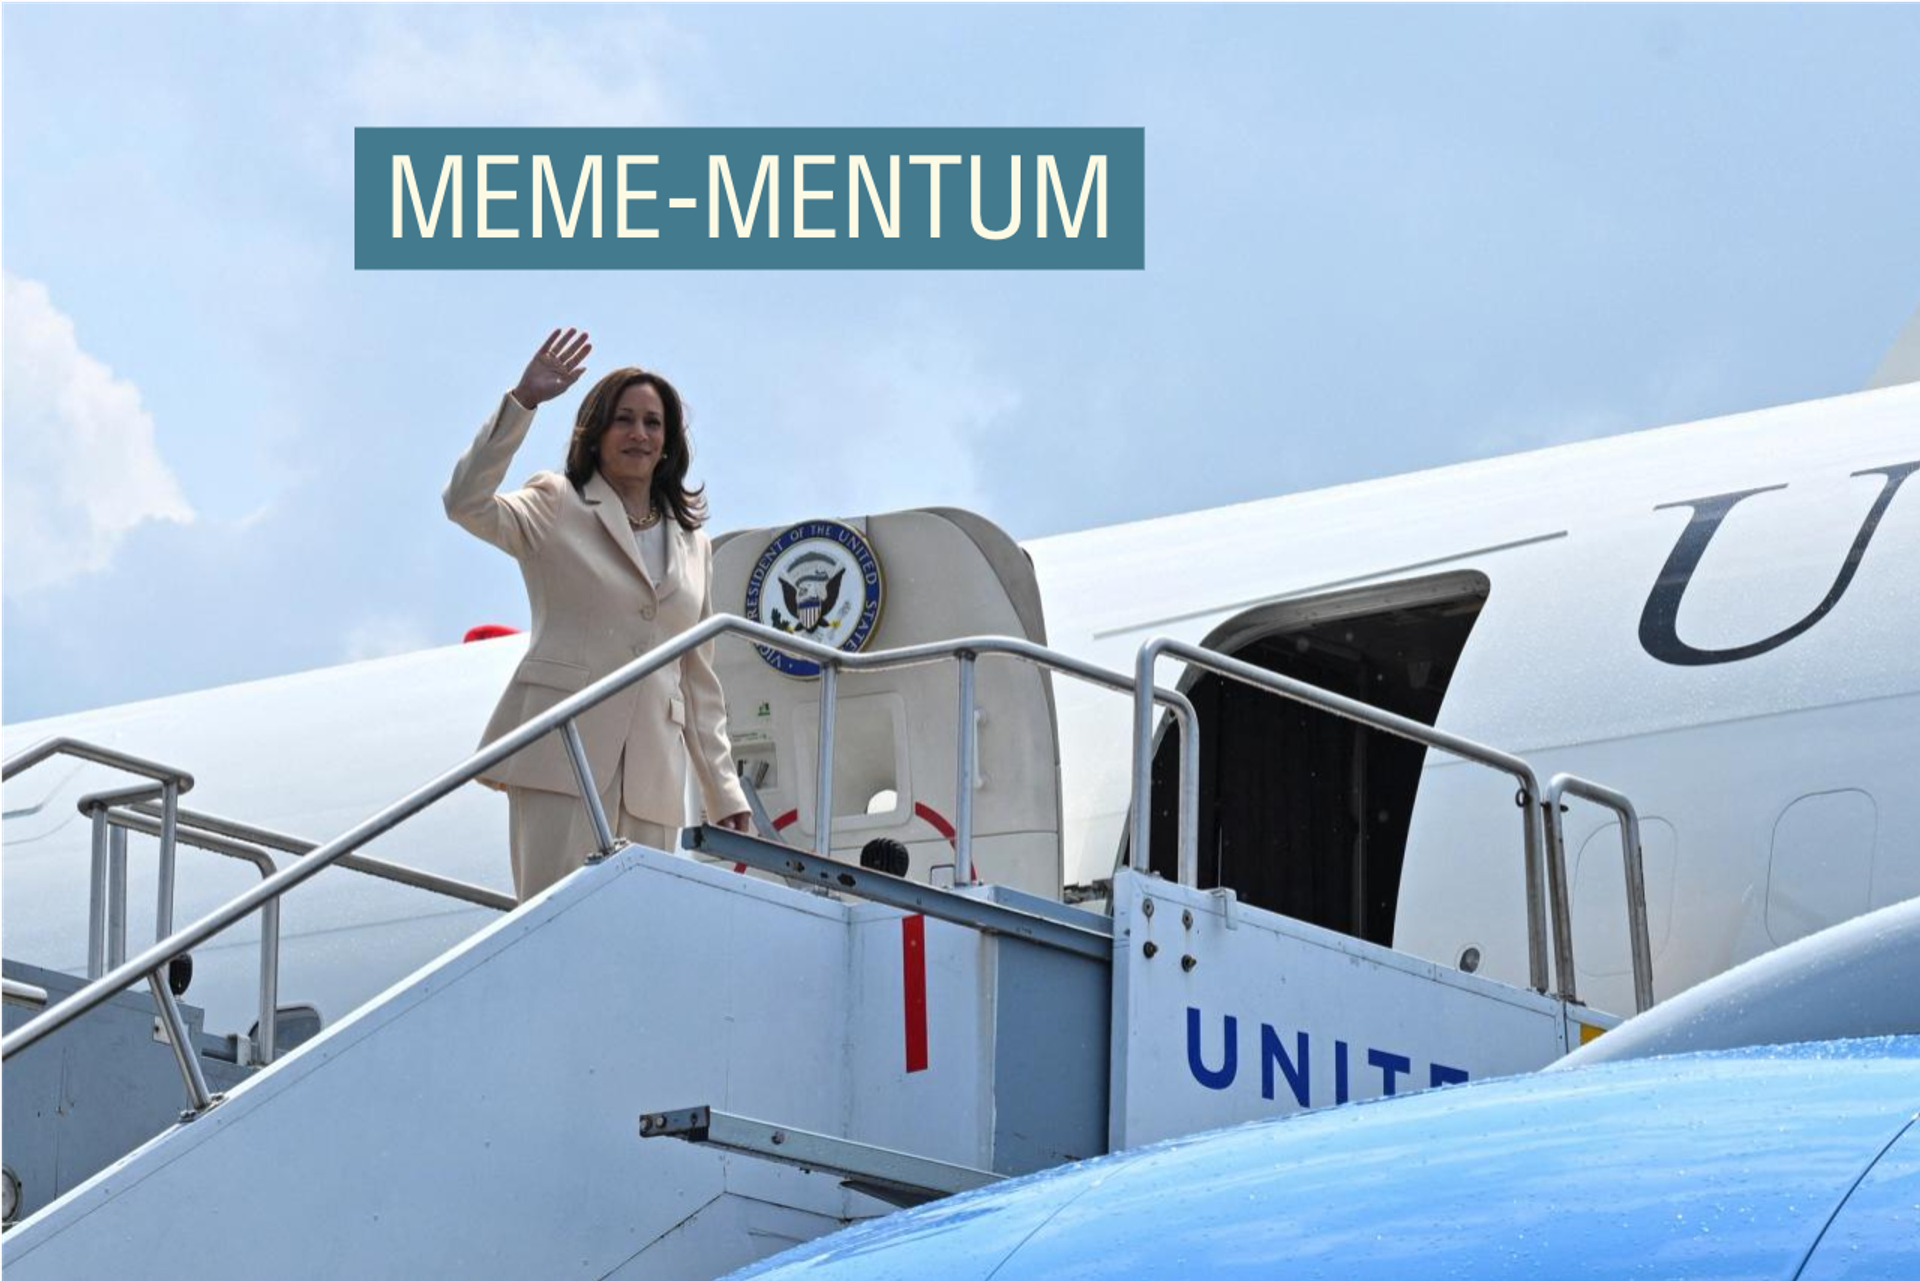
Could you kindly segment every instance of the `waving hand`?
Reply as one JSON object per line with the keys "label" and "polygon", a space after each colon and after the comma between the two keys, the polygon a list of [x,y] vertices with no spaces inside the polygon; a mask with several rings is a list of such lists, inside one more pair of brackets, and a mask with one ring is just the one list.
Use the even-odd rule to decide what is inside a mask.
{"label": "waving hand", "polygon": [[585,372],[584,360],[591,350],[588,333],[569,327],[564,331],[556,329],[533,356],[511,394],[529,410],[566,392]]}

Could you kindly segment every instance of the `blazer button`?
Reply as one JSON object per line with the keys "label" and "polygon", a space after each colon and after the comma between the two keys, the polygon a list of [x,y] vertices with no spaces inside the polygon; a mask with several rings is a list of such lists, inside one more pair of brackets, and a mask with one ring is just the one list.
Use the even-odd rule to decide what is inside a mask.
{"label": "blazer button", "polygon": [[640,610],[642,618],[650,621],[655,617],[656,611],[654,605],[646,605]]}

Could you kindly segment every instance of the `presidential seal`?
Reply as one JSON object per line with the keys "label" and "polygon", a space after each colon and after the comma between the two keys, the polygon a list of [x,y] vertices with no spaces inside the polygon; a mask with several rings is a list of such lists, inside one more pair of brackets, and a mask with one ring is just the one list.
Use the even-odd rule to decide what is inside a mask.
{"label": "presidential seal", "polygon": [[[872,548],[857,530],[835,521],[806,521],[782,532],[768,544],[749,575],[743,613],[750,620],[851,653],[865,648],[877,625],[883,601],[882,571]],[[819,664],[756,645],[764,660],[782,672],[793,677],[811,677],[819,674]]]}

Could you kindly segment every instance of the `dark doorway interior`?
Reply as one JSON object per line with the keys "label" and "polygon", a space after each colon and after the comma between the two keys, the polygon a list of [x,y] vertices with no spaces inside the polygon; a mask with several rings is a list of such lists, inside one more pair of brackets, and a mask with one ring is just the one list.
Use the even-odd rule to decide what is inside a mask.
{"label": "dark doorway interior", "polygon": [[[1196,706],[1202,734],[1199,819],[1200,885],[1232,887],[1242,901],[1382,945],[1392,945],[1399,882],[1425,747],[1231,680],[1205,673],[1185,690]],[[1452,675],[1484,600],[1484,587],[1474,593],[1288,626],[1285,621],[1230,651],[1235,657],[1429,724],[1435,723]],[[1152,867],[1165,878],[1176,876],[1175,743],[1170,731],[1156,751],[1153,786]]]}

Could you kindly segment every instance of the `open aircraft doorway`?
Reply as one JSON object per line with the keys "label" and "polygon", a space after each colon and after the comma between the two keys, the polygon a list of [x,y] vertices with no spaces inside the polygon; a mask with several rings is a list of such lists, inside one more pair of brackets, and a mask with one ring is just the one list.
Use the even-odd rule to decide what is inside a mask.
{"label": "open aircraft doorway", "polygon": [[[1219,676],[1189,673],[1180,686],[1196,706],[1201,735],[1198,821],[1200,885],[1230,887],[1245,902],[1381,945],[1392,946],[1402,867],[1426,748]],[[1431,725],[1436,722],[1454,672],[1488,593],[1488,579],[1478,572],[1461,572],[1256,607],[1230,620],[1205,639],[1205,647]],[[1152,869],[1168,879],[1176,875],[1176,743],[1164,733],[1154,759]]]}

